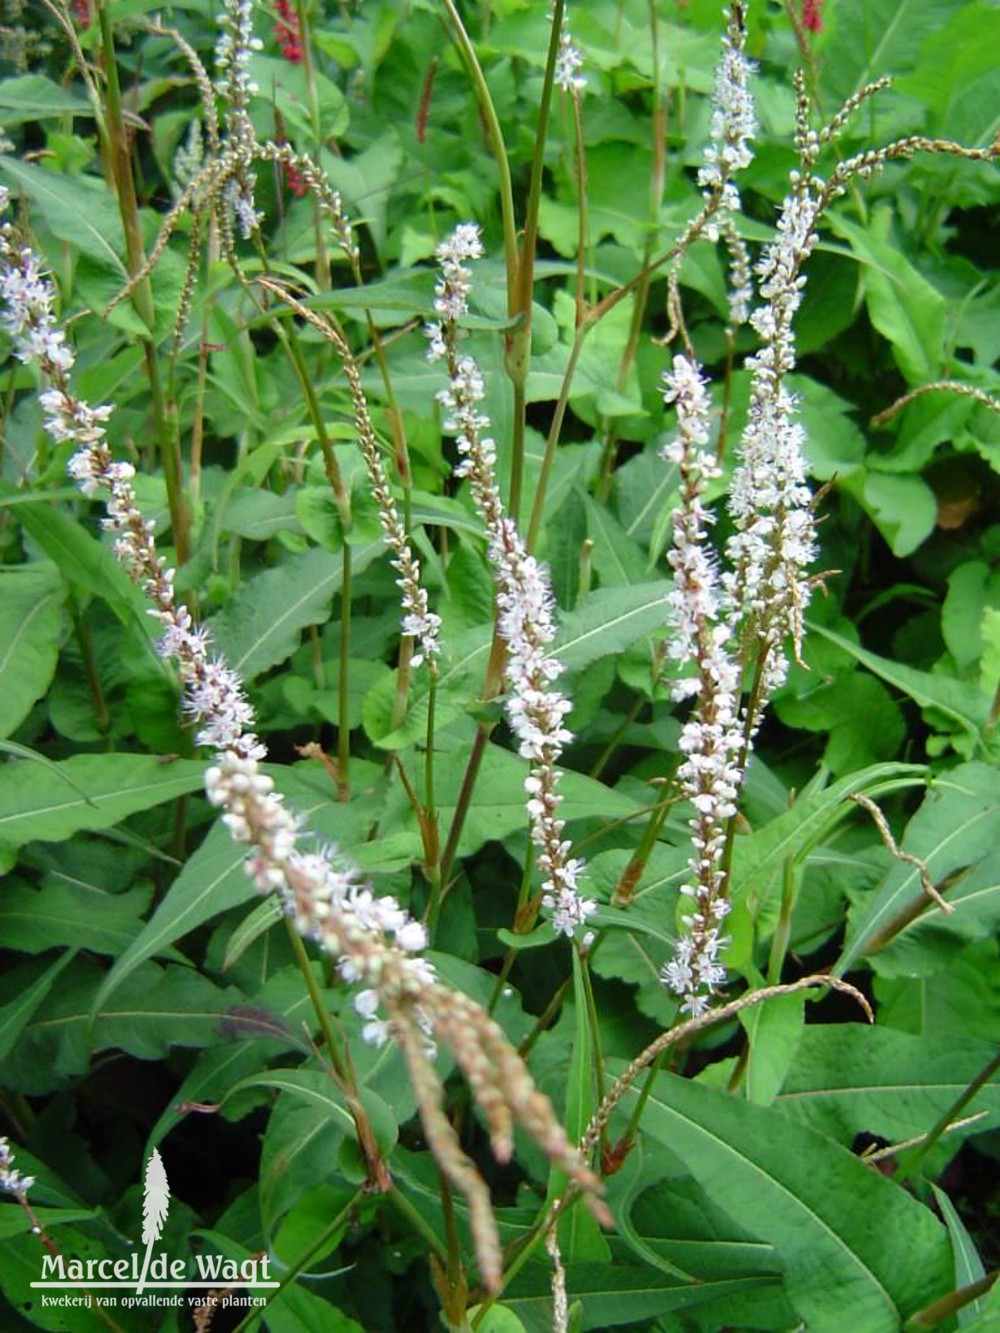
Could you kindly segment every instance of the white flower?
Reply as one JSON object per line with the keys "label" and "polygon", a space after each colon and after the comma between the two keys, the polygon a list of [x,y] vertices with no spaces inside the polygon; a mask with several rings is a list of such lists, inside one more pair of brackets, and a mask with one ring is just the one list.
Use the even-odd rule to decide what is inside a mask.
{"label": "white flower", "polygon": [[557,86],[566,93],[580,93],[587,87],[587,78],[579,72],[584,67],[584,60],[582,55],[572,42],[565,26],[560,37],[560,44],[554,72],[554,79]]}
{"label": "white flower", "polygon": [[25,1202],[28,1193],[36,1182],[34,1177],[24,1175],[14,1167],[14,1156],[7,1137],[0,1137],[0,1190],[11,1194],[21,1202]]}
{"label": "white flower", "polygon": [[569,859],[570,844],[563,839],[564,822],[558,818],[558,759],[573,735],[563,724],[572,704],[551,685],[563,668],[548,650],[556,634],[554,606],[546,570],[527,550],[513,520],[505,514],[495,475],[495,443],[485,434],[490,422],[480,409],[485,392],[481,371],[473,356],[460,354],[457,320],[467,311],[471,274],[463,265],[483,253],[477,226],[463,223],[437,250],[442,272],[436,288],[436,308],[441,319],[427,328],[430,361],[445,359],[449,383],[437,396],[446,410],[445,429],[454,433],[462,460],[455,474],[469,479],[472,494],[485,525],[490,563],[497,589],[498,631],[506,649],[507,717],[520,751],[532,767],[525,785],[532,841],[538,850],[538,865],[543,873],[542,900],[558,929],[571,936],[596,908],[596,903],[582,898],[575,887],[584,862]]}

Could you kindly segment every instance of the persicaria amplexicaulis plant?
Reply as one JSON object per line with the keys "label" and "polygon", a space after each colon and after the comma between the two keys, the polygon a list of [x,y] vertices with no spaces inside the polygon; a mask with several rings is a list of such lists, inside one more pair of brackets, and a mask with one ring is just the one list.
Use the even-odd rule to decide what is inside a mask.
{"label": "persicaria amplexicaulis plant", "polygon": [[[989,501],[998,414],[988,284],[969,257],[997,146],[950,82],[988,77],[960,42],[974,6],[955,0],[938,69],[913,28],[898,49],[881,0],[870,19],[909,78],[901,100],[854,58],[847,9],[795,1],[781,14],[734,0],[709,30],[703,13],[652,4],[359,6],[232,0],[145,17],[45,2],[44,45],[18,37],[30,84],[0,83],[0,125],[22,141],[0,155],[0,331],[11,353],[3,397],[0,707],[0,858],[13,873],[0,905],[14,980],[0,995],[5,1223],[0,1286],[23,1320],[32,1317],[20,1278],[38,1255],[121,1249],[134,1199],[100,1192],[128,1168],[97,1146],[90,1174],[71,1167],[51,1128],[68,1126],[79,1159],[122,1060],[159,1062],[122,1143],[148,1134],[183,1201],[185,1144],[208,1125],[242,1165],[198,1215],[204,1242],[276,1258],[285,1286],[268,1295],[275,1327],[542,1327],[678,1329],[943,1326],[988,1290],[957,1212],[938,1191],[940,1219],[903,1182],[940,1179],[951,1150],[977,1134],[997,1070],[985,1025],[956,1032],[956,1013],[992,1012],[996,879],[980,830],[1000,817],[995,738],[1000,603]],[[862,1130],[893,1145],[898,1178],[881,1175],[851,1149]],[[851,1002],[817,1025],[803,1006],[833,990]],[[186,1255],[186,1203],[164,1243]],[[13,110],[28,93],[41,118],[26,130]],[[872,148],[883,121],[915,132]]]}

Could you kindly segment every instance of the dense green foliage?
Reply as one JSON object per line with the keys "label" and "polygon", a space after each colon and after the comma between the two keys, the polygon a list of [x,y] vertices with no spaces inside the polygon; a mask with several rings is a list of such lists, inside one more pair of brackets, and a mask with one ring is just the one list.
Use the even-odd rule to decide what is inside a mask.
{"label": "dense green foliage", "polygon": [[[581,104],[585,210],[571,99],[545,79],[549,6],[525,0],[460,5],[503,136],[518,227],[527,216],[541,98],[553,95],[542,166],[524,416],[508,370],[517,341],[496,149],[446,4],[433,0],[315,3],[257,10],[251,117],[259,140],[287,141],[322,164],[357,232],[356,275],[309,197],[280,166],[257,166],[261,245],[240,241],[238,276],[205,232],[187,318],[174,338],[195,223],[183,213],[147,281],[107,310],[137,265],[114,147],[123,128],[147,256],[182,185],[177,153],[192,153],[205,108],[172,28],[211,66],[217,31],[214,0],[67,5],[28,6],[5,39],[25,63],[0,81],[0,179],[53,275],[78,354],[74,385],[91,403],[115,403],[110,442],[138,465],[137,492],[185,596],[246,682],[287,803],[419,917],[429,904],[427,801],[428,676],[413,673],[404,713],[398,707],[399,602],[336,348],[256,285],[266,271],[346,330],[443,631],[430,729],[440,843],[462,822],[430,954],[443,979],[491,1008],[575,1139],[629,1061],[679,1016],[659,977],[681,925],[688,814],[670,800],[681,714],[661,676],[676,470],[658,455],[675,426],[660,389],[669,362],[666,266],[654,267],[696,212],[722,20],[716,0],[589,0],[566,15],[589,82]],[[1000,1023],[1000,744],[995,735],[1000,684],[1000,414],[969,393],[926,392],[880,425],[872,419],[911,391],[944,379],[996,396],[1000,327],[995,163],[922,153],[853,184],[831,207],[807,276],[795,376],[818,501],[826,594],[813,597],[804,652],[773,704],[748,773],[732,851],[729,995],[830,970],[870,998],[874,1026],[850,997],[812,990],[783,995],[697,1033],[623,1097],[599,1146],[613,1231],[570,1207],[557,1232],[580,1329],[892,1331],[923,1309],[933,1326],[979,1333],[1000,1327],[1000,1288],[955,1311],[936,1304],[1000,1265],[997,1200],[984,1185],[1000,1151],[997,1069],[966,1103],[962,1096],[994,1059]],[[444,1194],[399,1050],[366,1045],[350,991],[318,951],[306,968],[201,791],[204,769],[140,593],[116,564],[96,506],[66,482],[68,454],[42,433],[35,372],[11,358],[2,370],[3,450],[0,483],[0,948],[0,1114],[45,1232],[65,1255],[120,1258],[139,1242],[144,1162],[159,1147],[173,1192],[163,1243],[171,1256],[270,1254],[283,1287],[261,1318],[274,1331],[431,1329],[484,1299],[462,1198]],[[520,520],[528,531],[556,405],[566,409],[538,533],[559,608],[562,687],[573,702],[561,814],[588,860],[598,942],[587,959],[537,917],[523,789],[524,769],[487,681],[494,610],[483,530],[454,462],[420,325],[433,314],[435,249],[458,221],[481,223],[487,258],[476,265],[468,343],[483,369],[504,486],[524,427]],[[1000,10],[976,0],[826,0],[818,33],[785,8],[754,0],[747,17],[761,130],[741,185],[740,233],[755,247],[770,237],[794,165],[792,68],[803,66],[818,125],[868,81],[892,73],[894,86],[863,105],[818,167],[910,133],[987,148],[1000,132]],[[447,1109],[492,1190],[511,1281],[476,1328],[495,1333],[552,1327],[551,1267],[537,1224],[565,1181],[526,1138],[501,1168],[458,1076]],[[712,382],[728,473],[712,490],[723,538],[727,479],[746,413],[752,330],[729,331],[725,249],[700,239],[678,269],[687,333]],[[94,1311],[40,1306],[41,1246],[16,1201],[0,1203],[2,1327],[100,1328]],[[393,1185],[380,1192],[328,1050],[331,1038],[354,1069],[365,1116]],[[191,1327],[190,1314],[115,1310],[119,1329]],[[476,731],[489,737],[467,812],[462,784]],[[857,793],[880,806],[905,857],[894,855]],[[879,1171],[862,1150],[913,1141]],[[334,497],[324,452],[336,455],[350,502]],[[181,446],[183,494],[168,485],[172,440]],[[282,58],[294,22],[310,60]],[[955,910],[945,915],[923,892],[927,876]],[[112,40],[122,107],[107,90]],[[621,884],[638,851],[644,864],[629,893]]]}

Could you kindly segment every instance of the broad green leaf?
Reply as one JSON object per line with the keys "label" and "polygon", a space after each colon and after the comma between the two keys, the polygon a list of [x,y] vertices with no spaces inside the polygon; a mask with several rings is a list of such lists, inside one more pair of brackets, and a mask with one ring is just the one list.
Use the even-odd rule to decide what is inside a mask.
{"label": "broad green leaf", "polygon": [[[266,1314],[257,1327],[266,1327],[268,1333],[366,1333],[362,1326],[331,1303],[326,1292],[314,1291],[302,1282],[294,1282],[266,1292],[266,1305],[250,1313],[250,1318],[256,1319],[256,1314],[266,1310]],[[251,1249],[218,1230],[199,1229],[192,1233],[202,1242],[208,1242],[209,1251],[232,1259],[239,1264],[256,1256]],[[324,1268],[323,1276],[325,1281],[335,1278],[340,1269],[330,1273]],[[233,1314],[243,1314],[238,1308],[230,1308]]]}
{"label": "broad green leaf", "polygon": [[95,1011],[103,1006],[107,1000],[135,969],[211,918],[256,896],[257,890],[244,868],[245,848],[234,843],[227,829],[218,823],[187,862],[149,921],[121,954],[96,996]]}
{"label": "broad green leaf", "polygon": [[964,728],[977,743],[981,741],[982,732],[989,719],[989,699],[973,690],[966,684],[945,676],[934,675],[874,654],[815,621],[807,621],[808,632],[821,635],[889,684],[910,697],[922,707],[939,711]]}
{"label": "broad green leaf", "polygon": [[[934,781],[922,805],[909,824],[901,844],[904,851],[924,862],[935,884],[941,882],[955,871],[976,862],[994,848],[1000,823],[1000,772],[976,761],[948,771]],[[896,860],[872,902],[861,905],[852,913],[847,944],[835,967],[836,975],[843,975],[861,955],[888,942],[884,935],[895,921],[900,925],[926,902],[918,866]],[[885,970],[891,975],[891,958]]]}
{"label": "broad green leaf", "polygon": [[[884,1027],[859,1024],[810,1025],[803,1031],[796,1058],[776,1103],[785,1114],[848,1147],[858,1133],[865,1131],[898,1143],[929,1131],[994,1054],[988,1042],[975,1038],[916,1036]],[[991,1115],[967,1134],[1000,1125],[1000,1085],[995,1081],[983,1088],[963,1114],[989,1109]]]}
{"label": "broad green leaf", "polygon": [[9,156],[0,158],[0,175],[5,175],[29,197],[58,239],[69,243],[120,279],[123,285],[129,275],[121,257],[124,253],[124,240],[120,215],[113,196],[102,181],[81,177],[70,178]]}
{"label": "broad green leaf", "polygon": [[665,626],[670,585],[664,580],[625,587],[602,588],[594,591],[581,601],[573,612],[563,617],[560,632],[552,651],[569,671],[576,671],[606,655],[616,655],[649,633]]}
{"label": "broad green leaf", "polygon": [[[520,756],[493,744],[487,744],[471,804],[464,826],[459,851],[461,855],[469,855],[490,840],[500,839],[527,827],[524,786],[527,764]],[[560,781],[561,806],[558,815],[567,822],[584,819],[611,820],[633,816],[639,807],[632,799],[581,774],[566,769]],[[436,781],[436,802],[443,831],[449,828],[453,820],[466,762],[439,763]],[[393,787],[388,798],[384,827],[385,833],[394,832],[399,823],[412,829],[416,822],[405,792]]]}
{"label": "broad green leaf", "polygon": [[[692,1283],[683,1281],[648,1266],[615,1263],[574,1265],[567,1270],[567,1293],[570,1302],[580,1301],[583,1309],[581,1329],[598,1331],[653,1318],[669,1312],[693,1309],[727,1296],[737,1296],[763,1285],[771,1285],[775,1279],[769,1276]],[[551,1272],[540,1265],[531,1265],[512,1282],[505,1295],[505,1304],[521,1319],[529,1333],[545,1333],[552,1328]]]}
{"label": "broad green leaf", "polygon": [[293,488],[281,495],[257,487],[237,489],[218,516],[217,524],[222,530],[237,534],[254,541],[266,541],[281,531],[300,532],[301,526],[295,514],[296,493]]}
{"label": "broad green leaf", "polygon": [[117,956],[135,936],[142,924],[141,918],[152,896],[152,886],[135,888],[124,893],[103,892],[89,885],[51,879],[38,889],[23,884],[11,885],[0,897],[0,935],[6,946],[32,955],[61,945],[85,949],[92,952]]}
{"label": "broad green leaf", "polygon": [[26,1093],[49,1090],[61,1080],[85,1073],[92,1053],[114,1047],[143,1060],[162,1059],[172,1046],[206,1047],[221,1041],[220,1024],[226,1012],[243,998],[235,988],[221,990],[192,968],[172,965],[165,968],[150,962],[131,975],[95,1015],[95,995],[102,982],[104,973],[84,958],[77,958],[28,1023],[6,1066],[11,1085]]}
{"label": "broad green leaf", "polygon": [[[252,679],[287,659],[299,645],[303,630],[310,626],[323,624],[330,618],[334,596],[341,590],[343,573],[343,557],[321,550],[310,550],[246,581],[225,608],[210,621],[214,639],[232,667],[245,679]],[[352,572],[359,573],[380,553],[382,542],[352,549]]]}
{"label": "broad green leaf", "polygon": [[[266,1232],[271,1232],[282,1215],[328,1173],[343,1175],[346,1164],[345,1141],[353,1141],[356,1128],[340,1092],[327,1074],[312,1068],[267,1071],[254,1074],[228,1093],[231,1099],[240,1088],[258,1087],[281,1092],[271,1112],[263,1144],[260,1169],[260,1210]],[[378,1096],[363,1088],[361,1097],[381,1150],[390,1153],[397,1137],[394,1112]]]}
{"label": "broad green leaf", "polygon": [[949,882],[946,897],[953,910],[948,916],[928,902],[923,911],[905,921],[885,948],[875,955],[876,969],[882,976],[925,976],[948,967],[951,956],[969,941],[994,938],[1000,930],[1000,852],[991,852],[969,869]]}
{"label": "broad green leaf", "polygon": [[831,37],[824,51],[823,84],[833,104],[832,108],[866,84],[885,74],[905,73],[911,69],[925,39],[938,33],[960,6],[961,0],[841,0],[824,13],[824,21],[832,27]]}
{"label": "broad green leaf", "polygon": [[[188,1103],[215,1103],[221,1101],[239,1081],[259,1072],[275,1051],[298,1051],[307,1055],[306,1033],[313,1034],[316,1026],[316,1014],[298,966],[290,965],[278,971],[238,1010],[231,1011],[227,1029],[234,1039],[202,1052],[150,1132],[145,1149],[145,1156],[179,1125],[185,1113],[181,1108]],[[238,1118],[239,1113],[230,1103],[221,1114]],[[317,963],[313,968],[317,984],[323,984]]]}
{"label": "broad green leaf", "polygon": [[[0,1285],[14,1319],[29,1327],[56,1330],[60,1333],[92,1333],[99,1316],[88,1306],[44,1307],[40,1299],[41,1293],[30,1284],[39,1280],[41,1267],[39,1239],[26,1227],[21,1234],[0,1241]],[[78,1258],[85,1262],[89,1259],[98,1261],[110,1257],[105,1247],[87,1230],[70,1226],[54,1228],[58,1235],[61,1252]]]}
{"label": "broad green leaf", "polygon": [[941,631],[946,644],[959,670],[970,668],[979,661],[983,650],[983,621],[984,611],[995,608],[1000,602],[1000,575],[992,573],[988,564],[982,560],[968,560],[959,565],[948,578],[948,592],[941,612]]}
{"label": "broad green leaf", "polygon": [[56,980],[75,955],[75,950],[68,949],[53,963],[24,988],[15,999],[0,1008],[0,1059],[6,1057],[35,1011],[48,994]]}
{"label": "broad green leaf", "polygon": [[[240,1081],[229,1090],[227,1097],[233,1097],[250,1088],[262,1087],[289,1094],[294,1099],[320,1109],[325,1117],[340,1125],[345,1132],[354,1134],[354,1122],[343,1094],[328,1073],[315,1069],[303,1068],[260,1072]],[[380,1150],[384,1153],[390,1152],[396,1140],[397,1128],[395,1117],[383,1100],[368,1090],[363,1090],[362,1099]]]}
{"label": "broad green leaf", "polygon": [[905,723],[901,712],[884,683],[849,666],[830,674],[819,684],[812,673],[803,673],[802,692],[797,698],[787,691],[775,701],[775,710],[784,724],[815,732],[828,733],[829,739],[822,759],[835,777],[855,772],[875,762],[891,759],[896,755],[905,736]]}
{"label": "broad green leaf", "polygon": [[869,313],[873,324],[891,344],[897,363],[910,385],[922,384],[938,377],[942,367],[946,304],[944,298],[885,237],[889,222],[889,210],[883,209],[875,215],[869,229],[863,229],[838,214],[830,214],[830,223],[834,230],[846,239],[865,268],[865,285]]}
{"label": "broad green leaf", "polygon": [[[134,587],[108,547],[104,546],[79,523],[65,513],[51,505],[26,506],[19,513],[19,521],[59,569],[68,582],[86,592],[103,598],[122,621],[135,616],[147,631],[146,604],[140,592]],[[0,483],[0,500],[20,494]]]}
{"label": "broad green leaf", "polygon": [[876,765],[845,777],[823,789],[806,791],[790,809],[747,836],[739,836],[735,839],[731,882],[734,899],[746,895],[750,904],[766,904],[772,895],[774,877],[789,857],[800,860],[829,836],[839,823],[856,813],[858,807],[848,799],[853,792],[863,792],[874,798],[892,791],[923,785],[927,771],[918,765],[893,763]]}
{"label": "broad green leaf", "polygon": [[843,480],[844,489],[853,495],[870,516],[894,554],[899,557],[911,555],[933,532],[937,517],[937,505],[934,493],[928,483],[919,475],[899,475],[864,469],[860,469]]}
{"label": "broad green leaf", "polygon": [[875,975],[873,991],[878,1002],[880,1024],[921,1036],[949,1036],[958,1039],[977,1038],[995,1043],[1000,1026],[1000,946],[995,938],[971,942],[959,953],[950,955],[945,969],[928,976],[891,978]]}
{"label": "broad green leaf", "polygon": [[796,1318],[782,1291],[780,1262],[772,1246],[762,1243],[717,1207],[687,1172],[682,1161],[652,1140],[639,1136],[620,1169],[607,1182],[607,1201],[613,1212],[617,1228],[635,1254],[662,1271],[698,1284],[742,1279],[747,1285],[731,1294],[716,1293],[701,1319],[712,1319],[711,1328],[733,1323],[760,1328],[791,1328]]}
{"label": "broad green leaf", "polygon": [[[19,845],[31,841],[60,841],[81,830],[107,829],[133,814],[197,790],[203,783],[204,765],[194,760],[161,760],[154,756],[119,754],[82,754],[60,762],[55,773],[48,767],[24,760],[12,760],[0,767],[0,844]],[[64,774],[73,785],[59,779]]]}
{"label": "broad green leaf", "polygon": [[[974,1242],[950,1198],[943,1189],[931,1182],[930,1186],[939,1210],[948,1229],[954,1258],[956,1289],[960,1289],[986,1278],[986,1272]],[[985,1306],[984,1300],[976,1300],[958,1311],[959,1326],[970,1326]]]}
{"label": "broad green leaf", "polygon": [[587,534],[593,543],[592,560],[604,586],[613,588],[644,583],[647,579],[647,561],[641,548],[624,530],[619,522],[605,505],[600,505],[589,496],[585,496]]}
{"label": "broad green leaf", "polygon": [[756,1006],[740,1015],[740,1022],[747,1032],[749,1047],[745,1079],[747,1099],[755,1104],[768,1107],[779,1093],[796,1061],[797,1050],[804,1033],[804,995],[776,996],[766,1004]]}
{"label": "broad green leaf", "polygon": [[715,1204],[773,1247],[783,1266],[787,1296],[812,1333],[842,1333],[846,1324],[873,1333],[897,1333],[906,1317],[945,1292],[951,1279],[951,1267],[946,1234],[936,1219],[907,1193],[875,1173],[852,1154],[791,1120],[774,1108],[761,1108],[673,1075],[658,1075],[643,1116],[644,1131],[678,1155]]}
{"label": "broad green leaf", "polygon": [[9,125],[67,115],[94,116],[90,103],[38,73],[31,73],[15,77],[9,77],[0,81],[0,124]]}
{"label": "broad green leaf", "polygon": [[19,726],[34,704],[47,690],[55,670],[59,650],[63,593],[62,582],[54,566],[47,564],[35,564],[0,572],[0,737],[7,737]]}

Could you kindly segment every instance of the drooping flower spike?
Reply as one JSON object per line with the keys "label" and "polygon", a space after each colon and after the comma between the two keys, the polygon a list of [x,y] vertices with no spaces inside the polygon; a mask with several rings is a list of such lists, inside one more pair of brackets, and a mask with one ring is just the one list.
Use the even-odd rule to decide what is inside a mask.
{"label": "drooping flower spike", "polygon": [[[235,841],[247,847],[246,869],[262,892],[276,892],[297,931],[314,940],[335,959],[344,982],[362,987],[355,1000],[365,1038],[379,1044],[391,1038],[404,1048],[424,1125],[444,1173],[470,1200],[473,1234],[484,1282],[495,1289],[501,1278],[500,1244],[485,1185],[439,1109],[444,1089],[432,1063],[429,1039],[441,1040],[452,1051],[485,1115],[496,1155],[507,1159],[516,1121],[587,1194],[588,1206],[604,1222],[610,1217],[596,1196],[601,1187],[566,1136],[547,1097],[538,1091],[525,1065],[492,1018],[475,1002],[442,986],[423,952],[427,931],[392,898],[377,896],[349,860],[317,842],[287,807],[262,765],[266,749],[252,730],[253,713],[239,677],[210,646],[208,633],[175,598],[174,573],[156,553],[152,523],[143,518],[136,502],[132,464],[114,462],[104,429],[111,408],[89,406],[72,393],[67,376],[75,358],[54,316],[55,291],[32,250],[21,243],[12,224],[0,220],[0,321],[11,335],[18,359],[37,367],[48,382],[42,394],[46,428],[57,443],[77,446],[67,468],[86,496],[105,496],[105,527],[115,534],[114,551],[128,574],[154,603],[150,612],[163,628],[158,650],[177,661],[187,714],[198,724],[197,742],[215,749],[216,757],[205,773],[206,792]],[[29,1189],[31,1180],[11,1173],[9,1158],[0,1160],[9,1188]],[[0,216],[8,208],[8,193],[0,186]]]}

